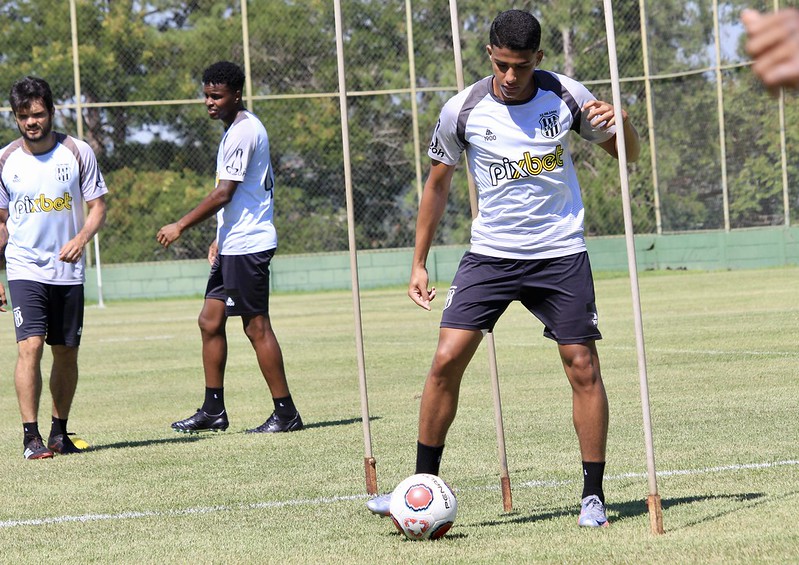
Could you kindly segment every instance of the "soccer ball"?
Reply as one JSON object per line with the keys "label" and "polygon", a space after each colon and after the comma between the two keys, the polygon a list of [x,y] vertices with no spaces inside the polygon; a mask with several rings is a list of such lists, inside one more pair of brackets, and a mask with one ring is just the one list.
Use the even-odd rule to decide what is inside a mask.
{"label": "soccer ball", "polygon": [[452,491],[446,483],[437,476],[423,473],[413,475],[400,482],[391,495],[390,514],[393,522],[397,529],[409,539],[415,540],[438,539],[445,535],[453,525],[457,511],[457,501]]}

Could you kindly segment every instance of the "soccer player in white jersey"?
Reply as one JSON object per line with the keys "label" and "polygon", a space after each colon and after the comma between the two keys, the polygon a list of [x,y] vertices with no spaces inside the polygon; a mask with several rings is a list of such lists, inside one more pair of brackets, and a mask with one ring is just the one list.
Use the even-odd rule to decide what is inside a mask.
{"label": "soccer player in white jersey", "polygon": [[[14,378],[23,427],[23,454],[26,459],[50,459],[54,453],[71,454],[81,452],[68,437],[67,423],[78,380],[77,360],[82,331],[84,308],[84,247],[103,225],[106,217],[105,196],[107,189],[92,149],[84,142],[53,130],[54,105],[51,89],[44,79],[28,76],[16,82],[10,90],[10,104],[21,136],[0,151],[0,253],[5,249],[6,268],[18,349]],[[53,360],[49,384],[52,400],[52,424],[47,446],[43,441],[38,428],[38,413],[42,387],[41,362],[45,343],[51,346]],[[0,308],[5,302],[5,291],[0,284]],[[89,213],[84,216],[84,201]]]}
{"label": "soccer player in white jersey", "polygon": [[210,247],[208,257],[212,266],[199,321],[202,339],[202,355],[205,379],[205,401],[195,414],[171,425],[178,432],[218,431],[228,429],[229,423],[224,401],[224,380],[227,352],[226,323],[229,316],[241,316],[245,333],[254,348],[259,366],[273,399],[274,410],[264,423],[247,431],[251,433],[289,432],[302,429],[303,423],[291,397],[285,374],[281,349],[272,328],[269,315],[269,265],[277,246],[277,235],[272,221],[274,181],[267,133],[259,118],[244,109],[242,98],[245,75],[235,63],[220,61],[207,68],[202,77],[206,108],[211,119],[223,121],[225,131],[218,150],[215,188],[193,209],[176,222],[162,227],[155,238],[165,247],[177,240],[184,230],[212,216],[217,215],[217,237]]}
{"label": "soccer player in white jersey", "polygon": [[[555,341],[572,390],[574,422],[583,463],[584,486],[579,522],[580,526],[607,526],[602,486],[608,421],[608,403],[601,376],[595,341],[601,338],[598,328],[592,275],[583,237],[583,206],[568,143],[573,132],[617,157],[615,129],[618,117],[611,105],[597,100],[581,83],[561,75],[537,69],[544,54],[539,48],[541,31],[539,22],[528,11],[510,10],[500,14],[492,23],[487,51],[494,72],[451,98],[442,109],[428,152],[432,162],[419,209],[409,294],[415,303],[428,311],[437,289],[429,287],[426,259],[446,204],[454,169],[464,151],[477,188],[479,212],[472,225],[471,247],[462,260],[445,299],[437,349],[424,387],[419,414],[416,472],[438,474],[447,432],[455,417],[461,378],[485,333],[490,332],[508,305],[516,299],[545,324],[544,335]],[[626,157],[634,162],[640,151],[638,133],[624,114],[622,120],[627,142]],[[366,505],[376,514],[387,514],[390,496],[382,495],[369,500]]]}

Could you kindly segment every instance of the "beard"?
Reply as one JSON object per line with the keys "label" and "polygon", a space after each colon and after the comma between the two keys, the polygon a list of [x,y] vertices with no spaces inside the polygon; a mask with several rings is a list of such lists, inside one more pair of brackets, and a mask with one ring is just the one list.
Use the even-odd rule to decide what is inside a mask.
{"label": "beard", "polygon": [[47,138],[52,131],[52,119],[48,119],[41,122],[35,127],[22,127],[18,125],[19,132],[25,140],[33,143],[41,141]]}

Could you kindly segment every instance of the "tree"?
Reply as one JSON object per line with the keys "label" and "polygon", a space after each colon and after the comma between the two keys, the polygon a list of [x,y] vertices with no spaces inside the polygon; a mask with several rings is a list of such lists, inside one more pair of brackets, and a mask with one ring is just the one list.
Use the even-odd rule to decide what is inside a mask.
{"label": "tree", "polygon": [[[110,187],[112,241],[119,251],[104,253],[105,260],[122,261],[205,256],[211,221],[172,255],[159,252],[151,238],[160,225],[191,208],[213,185],[216,147],[223,132],[219,123],[209,120],[201,101],[200,75],[207,65],[222,58],[244,65],[241,0],[77,0],[83,135],[96,151]],[[425,151],[442,105],[457,89],[447,0],[411,1],[420,148],[414,147],[406,16],[404,2],[349,0],[343,4],[344,43],[357,244],[362,249],[413,245],[417,199],[415,152],[419,149],[425,174],[429,162]],[[249,58],[254,110],[268,127],[276,178],[276,217],[282,253],[346,249],[346,215],[333,4],[328,0],[248,0]],[[711,2],[647,2],[645,22],[652,73],[697,72],[652,81],[663,228],[669,230],[718,228],[723,224],[714,73],[701,71],[714,62]],[[782,217],[781,180],[778,175],[773,107],[744,70],[724,72],[731,218],[735,227],[775,223]],[[25,74],[44,76],[52,84],[59,108],[57,127],[77,134],[69,3],[18,0],[0,5],[0,80],[8,85]],[[590,0],[518,2],[513,6],[534,11],[542,23],[543,68],[575,77],[602,99],[611,100],[603,10]],[[617,46],[622,82],[622,97],[645,142],[643,157],[629,168],[635,231],[654,232],[655,216],[647,137],[641,25],[637,2],[616,2],[614,6]],[[589,236],[623,232],[617,163],[592,144],[576,141],[573,150],[587,211],[586,229]],[[490,23],[508,4],[497,0],[460,0],[458,4],[465,81],[468,85],[491,73],[485,51]],[[471,220],[464,162],[455,173],[449,205],[436,236],[435,244],[466,244]],[[726,0],[720,7],[721,22],[733,30],[743,0]],[[11,141],[18,133],[7,113],[0,141]],[[789,139],[796,144],[796,105],[789,106]],[[799,165],[790,155],[789,174],[794,179]]]}

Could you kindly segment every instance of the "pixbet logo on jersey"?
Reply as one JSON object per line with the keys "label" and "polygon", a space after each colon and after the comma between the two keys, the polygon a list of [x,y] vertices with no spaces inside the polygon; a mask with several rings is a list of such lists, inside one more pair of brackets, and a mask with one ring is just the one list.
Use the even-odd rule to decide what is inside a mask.
{"label": "pixbet logo on jersey", "polygon": [[538,156],[532,157],[528,150],[524,152],[522,160],[516,161],[505,158],[499,163],[491,163],[489,166],[492,186],[497,186],[501,180],[514,180],[538,175],[545,171],[550,172],[564,165],[562,158],[563,148],[559,143],[554,151],[540,157]]}
{"label": "pixbet logo on jersey", "polygon": [[22,199],[15,202],[14,207],[15,212],[19,218],[24,214],[68,210],[72,210],[72,195],[65,191],[63,197],[51,199],[42,194],[32,198],[26,196]]}
{"label": "pixbet logo on jersey", "polygon": [[436,157],[444,157],[444,152],[439,143],[438,136],[438,132],[442,123],[439,119],[434,130],[432,139],[430,143],[428,148],[430,153]]}

